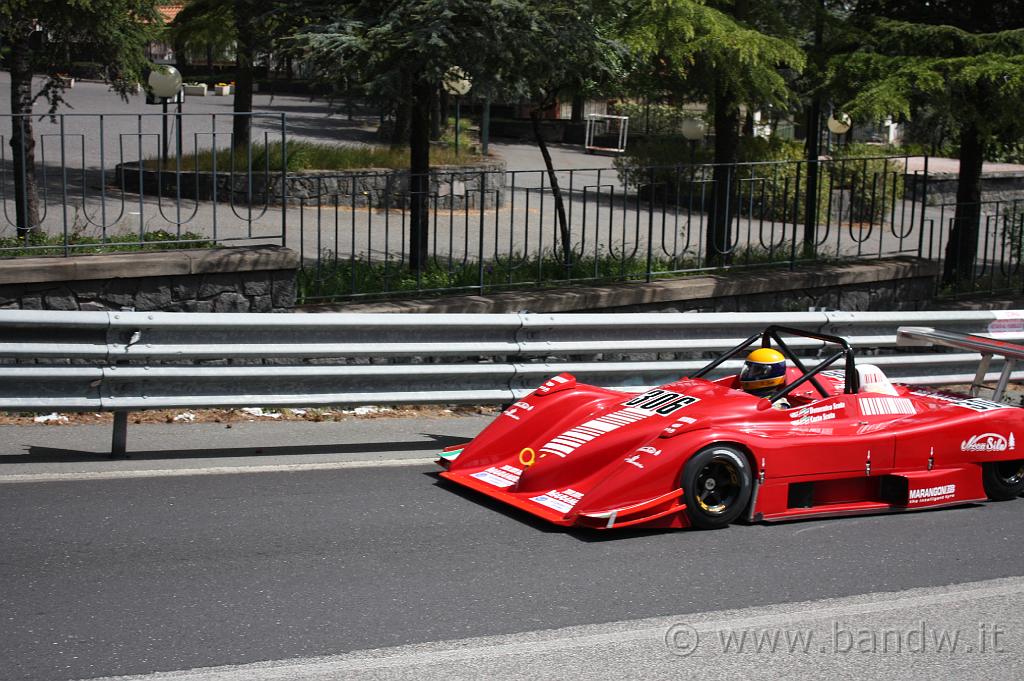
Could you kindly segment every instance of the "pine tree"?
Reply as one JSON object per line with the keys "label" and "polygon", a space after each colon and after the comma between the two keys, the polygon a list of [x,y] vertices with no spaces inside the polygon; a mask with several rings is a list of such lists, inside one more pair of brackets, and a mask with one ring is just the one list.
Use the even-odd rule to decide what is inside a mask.
{"label": "pine tree", "polygon": [[784,72],[801,70],[807,61],[781,11],[786,3],[760,3],[749,0],[714,0],[704,3],[691,0],[652,0],[634,11],[626,38],[638,57],[648,65],[646,79],[679,98],[708,102],[714,119],[714,212],[708,226],[705,248],[707,262],[711,264],[727,262],[733,247],[730,228],[736,208],[733,166],[738,160],[742,105],[755,108],[767,105],[786,107],[793,102],[793,94]]}
{"label": "pine tree", "polygon": [[[830,81],[850,95],[841,108],[860,120],[876,120],[891,115],[909,118],[926,105],[958,124],[960,169],[956,209],[946,251],[942,282],[955,286],[972,278],[977,254],[981,208],[981,174],[987,146],[1000,137],[1021,138],[1020,112],[1024,91],[1024,2],[997,2],[975,3],[967,9],[962,3],[932,2],[891,3],[879,0],[861,3],[860,14],[885,14],[862,19],[862,45],[857,51],[833,58],[830,68]],[[959,23],[962,27],[937,22]],[[1002,25],[1014,30],[997,30]],[[895,16],[909,20],[892,19],[887,16]]]}

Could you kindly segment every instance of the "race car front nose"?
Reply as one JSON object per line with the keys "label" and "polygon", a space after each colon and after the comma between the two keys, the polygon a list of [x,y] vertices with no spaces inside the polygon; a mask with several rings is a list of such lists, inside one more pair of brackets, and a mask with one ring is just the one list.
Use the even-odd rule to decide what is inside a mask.
{"label": "race car front nose", "polygon": [[609,510],[593,512],[581,512],[578,516],[579,524],[598,529],[620,528],[647,522],[685,510],[686,506],[677,501],[683,494],[683,489],[676,489],[670,492],[645,501]]}

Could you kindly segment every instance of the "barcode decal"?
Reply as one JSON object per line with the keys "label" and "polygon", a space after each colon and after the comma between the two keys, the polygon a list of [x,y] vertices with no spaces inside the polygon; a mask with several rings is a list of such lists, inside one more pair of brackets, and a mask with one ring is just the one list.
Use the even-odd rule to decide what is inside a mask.
{"label": "barcode decal", "polygon": [[861,412],[864,416],[905,414],[912,415],[917,413],[911,400],[906,398],[888,397],[860,397],[859,402]]}

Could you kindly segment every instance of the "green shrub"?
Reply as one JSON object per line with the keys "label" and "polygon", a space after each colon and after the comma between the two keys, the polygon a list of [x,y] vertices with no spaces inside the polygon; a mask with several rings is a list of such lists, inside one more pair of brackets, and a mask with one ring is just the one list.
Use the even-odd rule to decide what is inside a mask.
{"label": "green shrub", "polygon": [[0,237],[0,257],[49,256],[56,255],[101,253],[130,251],[211,248],[217,246],[216,242],[210,240],[204,235],[193,232],[174,233],[163,230],[146,231],[141,236],[136,232],[121,232],[103,237],[91,236],[76,232],[69,233],[66,247],[63,235],[38,232],[30,232],[26,238],[12,237]]}
{"label": "green shrub", "polygon": [[[297,140],[287,142],[287,171],[293,173],[316,170],[385,169],[407,169],[409,165],[409,152],[407,148],[357,146],[346,146]],[[267,145],[254,143],[249,150],[241,149],[234,152],[226,149],[217,150],[216,163],[218,171],[227,171],[233,166],[236,172],[251,166],[254,172],[280,172],[282,165],[282,144],[278,142]],[[431,165],[447,165],[471,163],[481,160],[478,155],[462,152],[457,157],[452,146],[438,145],[431,148]],[[183,171],[209,171],[213,169],[214,155],[212,150],[204,150],[196,154],[184,154],[179,163]],[[146,169],[155,169],[161,165],[158,158],[144,160]],[[165,170],[177,170],[179,161],[172,157],[163,166]]]}
{"label": "green shrub", "polygon": [[[775,138],[769,139],[743,137],[738,152],[739,164],[734,171],[737,189],[736,198],[743,216],[759,219],[803,221],[806,209],[802,196],[806,192],[807,164],[803,160],[803,143]],[[712,152],[708,147],[692,148],[690,142],[680,135],[652,135],[637,140],[628,151],[613,162],[623,184],[644,194],[654,182],[656,200],[673,202],[699,209],[704,202],[709,209],[712,193]],[[836,212],[842,207],[840,219],[854,221],[878,221],[904,192],[902,167],[898,162],[881,158],[869,158],[880,154],[877,147],[854,144],[835,148],[832,161],[821,162],[819,176],[819,221],[825,221],[829,211]],[[799,182],[801,197],[794,197]],[[691,157],[697,166],[690,166]]]}

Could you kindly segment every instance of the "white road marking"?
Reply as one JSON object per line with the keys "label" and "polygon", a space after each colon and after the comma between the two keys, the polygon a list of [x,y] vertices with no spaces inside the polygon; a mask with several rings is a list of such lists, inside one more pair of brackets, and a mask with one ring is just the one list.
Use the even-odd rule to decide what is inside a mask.
{"label": "white road marking", "polygon": [[436,462],[436,456],[427,458],[391,459],[357,461],[241,466],[214,466],[198,468],[117,470],[107,471],[85,471],[81,472],[17,474],[0,475],[0,484],[128,479],[135,478],[168,477],[209,475],[293,472],[385,467],[420,466]]}
{"label": "white road marking", "polygon": [[362,677],[369,673],[386,671],[401,677],[404,673],[415,679],[432,668],[454,665],[470,676],[473,670],[512,670],[517,661],[536,659],[552,653],[570,658],[584,648],[596,648],[606,655],[613,647],[639,643],[652,643],[662,663],[675,664],[662,643],[669,627],[683,622],[702,635],[729,630],[747,630],[789,626],[861,616],[877,616],[905,612],[909,615],[928,607],[939,608],[941,612],[953,612],[987,599],[1006,604],[1018,603],[1024,592],[1024,576],[948,586],[912,589],[893,593],[880,593],[711,613],[700,613],[568,628],[359,651],[341,655],[273,661],[120,677],[107,677],[104,681],[282,681],[286,679],[328,679]]}

